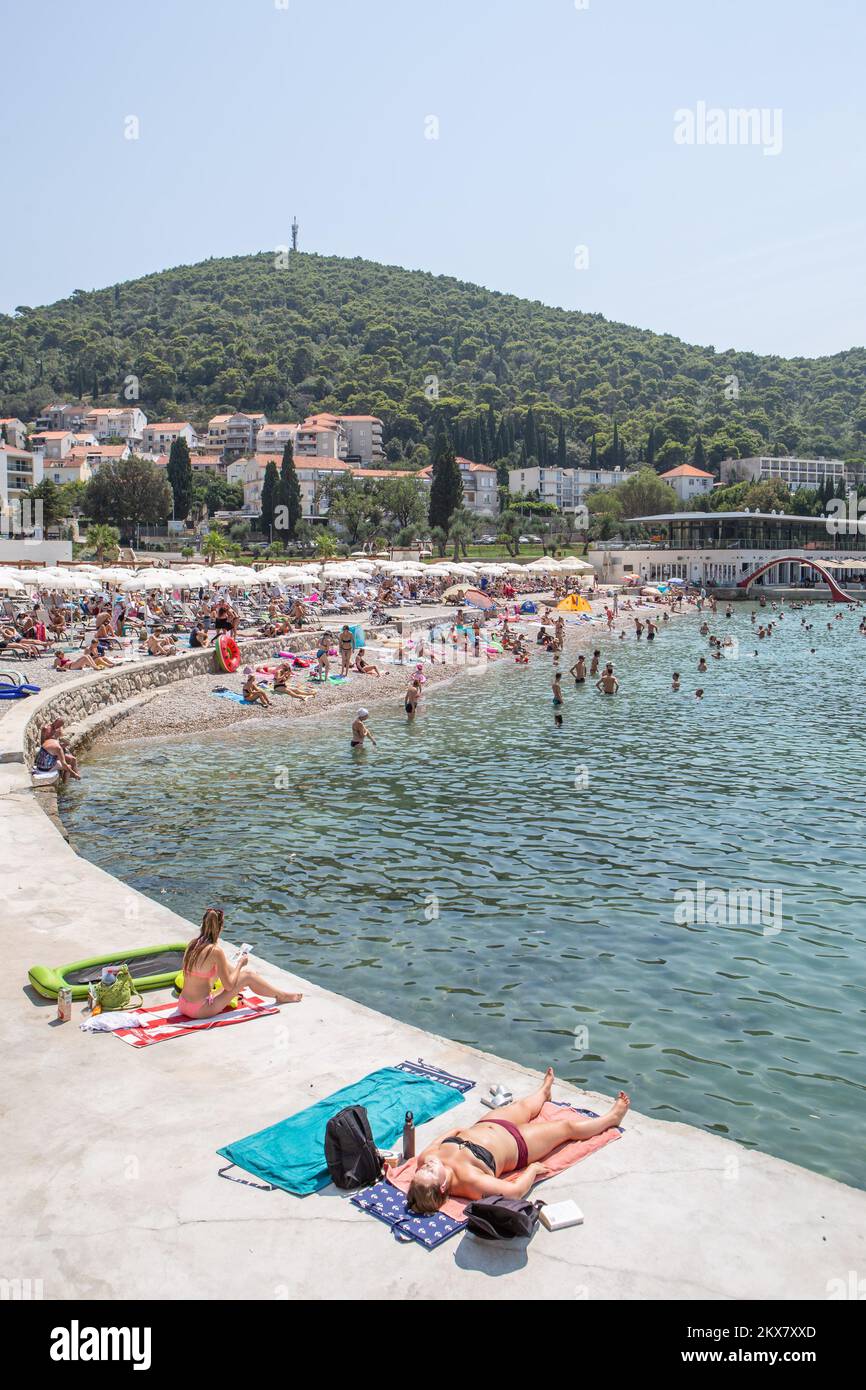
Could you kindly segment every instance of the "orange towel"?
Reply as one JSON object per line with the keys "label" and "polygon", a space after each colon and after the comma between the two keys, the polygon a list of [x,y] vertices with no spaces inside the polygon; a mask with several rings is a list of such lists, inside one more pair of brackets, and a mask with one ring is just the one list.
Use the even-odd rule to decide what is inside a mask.
{"label": "orange towel", "polygon": [[[547,1157],[542,1180],[567,1169],[609,1143],[621,1138],[620,1129],[614,1128],[585,1140],[576,1140],[565,1143]],[[390,1170],[387,1175],[388,1180],[402,1191],[408,1193],[418,1159],[413,1158],[401,1165]],[[464,1219],[464,1208],[468,1199],[448,1198],[440,1210],[457,1221]],[[532,1123],[560,1118],[562,1107],[547,1101]],[[506,1175],[512,1177],[517,1176],[522,1169]]]}

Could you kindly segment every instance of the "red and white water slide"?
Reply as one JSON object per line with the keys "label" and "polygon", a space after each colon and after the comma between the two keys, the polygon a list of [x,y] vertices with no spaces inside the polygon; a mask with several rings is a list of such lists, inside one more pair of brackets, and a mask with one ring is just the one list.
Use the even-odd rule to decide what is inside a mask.
{"label": "red and white water slide", "polygon": [[850,603],[855,602],[854,598],[840,587],[827,569],[819,562],[802,556],[784,555],[775,558],[763,564],[752,573],[738,582],[737,587],[747,589],[762,575],[777,565],[788,562],[797,563],[807,566],[816,571],[828,586],[833,600],[837,602]]}

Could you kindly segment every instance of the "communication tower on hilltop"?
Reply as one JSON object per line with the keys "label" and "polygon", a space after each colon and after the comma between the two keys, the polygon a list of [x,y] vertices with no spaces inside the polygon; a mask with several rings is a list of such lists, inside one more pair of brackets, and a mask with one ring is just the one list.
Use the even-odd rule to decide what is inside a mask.
{"label": "communication tower on hilltop", "polygon": [[298,247],[297,243],[298,237],[299,225],[296,216],[295,214],[291,228],[292,238],[292,247],[293,251],[297,251]]}

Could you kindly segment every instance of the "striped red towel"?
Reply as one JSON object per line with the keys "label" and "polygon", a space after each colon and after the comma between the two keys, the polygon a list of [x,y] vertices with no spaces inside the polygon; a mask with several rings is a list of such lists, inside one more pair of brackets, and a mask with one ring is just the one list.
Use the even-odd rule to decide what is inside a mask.
{"label": "striped red towel", "polygon": [[227,1026],[278,1013],[280,1009],[275,1005],[268,1005],[259,997],[250,993],[241,993],[239,1006],[209,1018],[192,1019],[178,1010],[176,1001],[145,1007],[130,1011],[141,1019],[141,1023],[133,1027],[117,1029],[114,1034],[133,1047],[140,1048],[193,1033]]}

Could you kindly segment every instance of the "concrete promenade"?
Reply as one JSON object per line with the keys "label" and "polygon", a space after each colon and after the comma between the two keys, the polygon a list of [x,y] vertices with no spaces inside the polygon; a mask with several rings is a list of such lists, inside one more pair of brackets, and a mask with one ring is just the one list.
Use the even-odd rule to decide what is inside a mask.
{"label": "concrete promenade", "polygon": [[[585,1211],[586,1225],[551,1235],[540,1228],[529,1245],[491,1247],[462,1234],[435,1251],[397,1243],[385,1226],[360,1212],[333,1188],[304,1199],[221,1180],[216,1148],[284,1117],[378,1067],[420,1057],[479,1082],[460,1107],[420,1132],[420,1138],[481,1114],[478,1096],[496,1081],[518,1092],[534,1088],[539,1077],[517,1065],[414,1029],[257,961],[267,974],[305,992],[305,1001],[266,1019],[137,1051],[114,1038],[80,1033],[81,1004],[68,1025],[55,1023],[55,1007],[29,990],[26,968],[35,963],[55,965],[117,948],[189,938],[195,927],[76,856],[40,805],[20,757],[28,721],[39,713],[39,702],[23,701],[0,722],[0,896],[5,970],[2,978],[3,1134],[0,1278],[41,1280],[44,1298],[590,1299],[825,1299],[829,1282],[866,1268],[866,1193],[687,1126],[641,1116],[638,1094],[622,1138],[540,1189],[547,1201],[573,1197]],[[553,1097],[604,1109],[611,1100],[557,1084]]]}

